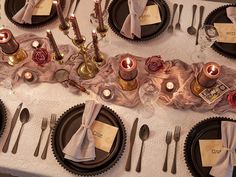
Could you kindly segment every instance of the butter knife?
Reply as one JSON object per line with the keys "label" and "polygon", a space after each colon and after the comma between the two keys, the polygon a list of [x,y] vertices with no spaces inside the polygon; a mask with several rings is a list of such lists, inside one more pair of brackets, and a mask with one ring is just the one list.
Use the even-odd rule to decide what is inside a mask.
{"label": "butter knife", "polygon": [[128,157],[126,163],[125,169],[126,171],[130,171],[131,167],[131,163],[132,153],[133,146],[135,139],[137,128],[138,122],[138,118],[136,118],[134,122],[131,130],[130,139],[130,147]]}
{"label": "butter knife", "polygon": [[199,31],[202,26],[202,21],[204,10],[204,6],[200,6],[200,16],[199,23],[197,31],[196,39],[196,43],[194,44],[198,45]]}
{"label": "butter knife", "polygon": [[4,145],[2,151],[2,152],[6,153],[8,149],[10,140],[11,138],[12,133],[18,118],[20,112],[22,107],[23,103],[20,103],[17,108],[11,122],[10,130]]}

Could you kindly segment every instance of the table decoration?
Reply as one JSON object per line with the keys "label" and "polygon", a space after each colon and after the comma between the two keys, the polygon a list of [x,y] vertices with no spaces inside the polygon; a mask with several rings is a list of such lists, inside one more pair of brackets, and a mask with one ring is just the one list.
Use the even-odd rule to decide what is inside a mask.
{"label": "table decoration", "polygon": [[[227,16],[226,9],[229,7],[236,7],[236,5],[234,4],[229,4],[220,7],[214,10],[209,14],[205,20],[204,25],[214,25],[214,23],[232,23],[230,19]],[[228,58],[232,58],[234,59],[236,58],[236,54],[235,49],[234,51],[236,45],[235,43],[229,44],[230,43],[225,43],[215,42],[212,46],[213,49],[220,54]]]}
{"label": "table decoration", "polygon": [[54,0],[53,3],[56,7],[58,18],[59,16],[60,24],[59,28],[63,30],[65,30],[69,29],[69,25],[66,21],[63,16],[63,14],[60,1]]}
{"label": "table decoration", "polygon": [[[222,121],[231,122],[235,122],[235,120],[223,117],[213,117],[204,120],[198,123],[191,129],[186,138],[184,148],[184,155],[186,164],[191,174],[195,177],[202,177],[209,176],[209,173],[211,169],[211,167],[203,167],[202,165],[200,151],[199,140],[207,140],[220,139],[222,138],[221,133],[221,125]],[[236,176],[236,167],[234,167],[234,171],[232,175],[232,176]]]}
{"label": "table decoration", "polygon": [[23,60],[27,57],[27,53],[21,48],[20,47],[19,43],[16,41],[11,31],[7,29],[0,29],[0,46],[2,50],[8,57],[8,64],[13,66],[13,65],[17,64]]}
{"label": "table decoration", "polygon": [[116,1],[112,1],[109,6],[108,10],[109,14],[108,23],[114,33],[123,38],[128,40],[135,41],[142,41],[149,40],[156,37],[162,33],[167,27],[169,23],[170,19],[170,13],[169,8],[165,1],[163,0],[148,0],[147,5],[158,5],[160,13],[161,18],[161,22],[159,23],[153,24],[151,25],[141,26],[141,38],[134,37],[134,39],[127,38],[127,37],[120,33],[122,27],[126,17],[128,16],[129,12],[128,5],[128,1],[126,0],[120,0]]}
{"label": "table decoration", "polygon": [[173,82],[170,81],[166,83],[166,89],[168,92],[172,92],[174,90],[175,86]]}
{"label": "table decoration", "polygon": [[[5,11],[6,15],[11,22],[16,25],[25,28],[32,28],[41,27],[46,25],[56,20],[57,15],[56,8],[55,6],[52,6],[50,14],[45,16],[41,15],[35,16],[34,14],[32,17],[32,23],[30,24],[25,23],[23,24],[16,22],[13,18],[13,17],[25,4],[26,0],[19,1],[18,3],[15,3],[15,0],[6,0],[5,3]],[[60,0],[60,1],[62,8],[63,10],[65,6],[65,0]]]}
{"label": "table decoration", "polygon": [[98,67],[100,67],[105,64],[104,56],[102,55],[99,49],[98,44],[98,39],[97,35],[96,30],[93,30],[92,32],[93,46],[94,50],[94,54],[95,54],[93,58],[94,62],[96,63]]}
{"label": "table decoration", "polygon": [[145,62],[145,70],[149,73],[153,74],[158,72],[159,70],[164,68],[164,63],[163,65],[164,61],[160,58],[162,57],[158,55],[159,56],[156,56],[148,57]]}
{"label": "table decoration", "polygon": [[32,60],[40,66],[44,67],[43,66],[51,61],[51,56],[47,50],[48,49],[42,48],[38,48],[34,50],[32,56]]}
{"label": "table decoration", "polygon": [[233,90],[229,92],[227,96],[227,98],[228,104],[232,106],[232,108],[236,108],[236,90]]}
{"label": "table decoration", "polygon": [[34,83],[38,82],[38,80],[39,78],[37,73],[31,70],[27,69],[26,69],[22,72],[21,76],[22,76],[25,83],[30,84],[34,84]]}
{"label": "table decoration", "polygon": [[52,134],[52,148],[54,155],[61,166],[70,172],[79,175],[84,175],[88,176],[97,175],[102,173],[106,171],[115,165],[115,163],[119,160],[123,153],[125,147],[126,141],[126,133],[125,128],[122,121],[116,113],[109,108],[103,105],[96,119],[97,120],[116,127],[119,129],[117,133],[116,137],[111,149],[110,153],[108,153],[99,149],[95,148],[96,159],[92,161],[82,162],[74,162],[70,160],[64,159],[64,154],[62,151],[65,146],[81,124],[82,122],[82,116],[85,108],[85,104],[81,104],[73,107],[69,109],[64,113],[62,115],[57,122]]}

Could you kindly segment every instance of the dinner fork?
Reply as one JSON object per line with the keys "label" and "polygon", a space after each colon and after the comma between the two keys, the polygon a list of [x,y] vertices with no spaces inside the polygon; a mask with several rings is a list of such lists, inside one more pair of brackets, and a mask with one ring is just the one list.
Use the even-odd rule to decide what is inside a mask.
{"label": "dinner fork", "polygon": [[172,134],[169,130],[166,135],[166,142],[167,146],[165,160],[163,167],[162,171],[163,170],[165,173],[167,170],[167,164],[168,160],[166,159],[168,159],[168,155],[169,145],[171,142],[172,138]]}
{"label": "dinner fork", "polygon": [[174,135],[175,147],[174,157],[172,165],[171,173],[174,174],[176,174],[176,163],[177,149],[177,144],[180,139],[180,135],[181,127],[180,126],[176,126],[175,129]]}
{"label": "dinner fork", "polygon": [[56,114],[51,114],[50,125],[50,130],[48,136],[47,141],[44,148],[43,152],[41,156],[41,159],[45,160],[47,156],[47,152],[49,143],[50,137],[51,134],[56,121]]}
{"label": "dinner fork", "polygon": [[34,156],[37,157],[39,152],[41,141],[44,130],[47,128],[47,118],[43,118],[41,125],[41,132],[37,146],[34,153]]}

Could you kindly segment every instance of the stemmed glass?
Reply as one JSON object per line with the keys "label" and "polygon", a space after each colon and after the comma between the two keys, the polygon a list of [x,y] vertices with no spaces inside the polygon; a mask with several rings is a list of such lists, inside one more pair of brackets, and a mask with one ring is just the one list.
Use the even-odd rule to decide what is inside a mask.
{"label": "stemmed glass", "polygon": [[216,28],[214,26],[210,25],[204,25],[201,29],[200,27],[199,34],[199,42],[200,48],[196,54],[198,54],[195,56],[199,59],[205,59],[206,57],[205,53],[204,52],[207,48],[212,46],[217,39],[217,38],[219,35],[219,33],[218,33]]}
{"label": "stemmed glass", "polygon": [[143,115],[141,115],[145,118],[148,118],[152,116],[154,113],[154,104],[157,99],[158,99],[159,95],[159,91],[157,87],[155,85],[151,79],[146,79],[143,84],[140,86],[139,91],[139,97],[142,104],[141,108],[140,110]]}

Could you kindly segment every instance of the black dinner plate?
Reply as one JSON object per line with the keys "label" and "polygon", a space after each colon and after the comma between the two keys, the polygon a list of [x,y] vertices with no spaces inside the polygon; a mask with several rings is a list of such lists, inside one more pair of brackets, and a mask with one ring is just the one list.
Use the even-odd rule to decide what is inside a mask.
{"label": "black dinner plate", "polygon": [[[21,24],[13,20],[12,17],[25,5],[25,1],[27,0],[6,0],[5,3],[5,11],[6,15],[11,22],[18,26],[24,27],[27,28],[31,28],[40,27],[45,25],[51,22],[56,19],[57,15],[57,13],[55,5],[52,5],[52,9],[51,10],[50,15],[46,16],[32,16],[32,24]],[[60,1],[62,8],[63,10],[65,5],[65,0],[60,0]]]}
{"label": "black dinner plate", "polygon": [[126,133],[125,128],[121,120],[117,114],[109,108],[105,106],[102,107],[96,119],[97,120],[116,127],[118,128],[118,132],[111,149],[109,153],[103,151],[96,148],[95,151],[96,155],[96,159],[92,161],[84,162],[74,162],[70,160],[64,158],[64,154],[62,151],[73,135],[77,131],[81,124],[83,112],[84,110],[85,104],[81,104],[73,107],[66,111],[59,119],[53,131],[52,136],[52,148],[55,156],[58,162],[67,170],[75,174],[80,175],[84,175],[88,176],[95,175],[102,173],[111,168],[119,159],[123,153],[125,147],[126,141]]}
{"label": "black dinner plate", "polygon": [[[185,142],[184,151],[185,157],[185,161],[187,165],[189,170],[194,177],[210,177],[209,173],[211,169],[211,167],[202,167],[199,142],[200,139],[221,139],[221,122],[224,121],[232,121],[236,122],[236,120],[220,117],[213,117],[215,118],[210,118],[202,121],[195,125],[188,134],[186,139]],[[234,167],[233,177],[234,176],[236,176],[236,167]]]}
{"label": "black dinner plate", "polygon": [[6,125],[7,118],[6,109],[3,102],[2,101],[1,99],[0,101],[0,135],[1,137],[3,133]]}
{"label": "black dinner plate", "polygon": [[141,38],[134,37],[134,39],[131,39],[124,36],[120,33],[120,31],[122,27],[125,20],[129,13],[128,2],[128,0],[113,0],[110,5],[108,9],[109,13],[109,17],[108,21],[109,25],[114,32],[119,36],[125,39],[133,41],[145,41],[156,37],[162,33],[167,27],[169,23],[170,19],[170,13],[169,8],[165,1],[163,0],[148,0],[147,5],[155,5],[155,4],[159,6],[160,15],[162,20],[160,23],[142,26],[141,27]]}
{"label": "black dinner plate", "polygon": [[[233,4],[229,5],[225,5],[218,8],[212,11],[207,17],[204,24],[207,25],[214,25],[214,23],[232,23],[230,19],[227,17],[226,10],[227,7],[232,7],[230,6],[236,7],[236,4]],[[228,58],[231,58],[236,59],[236,43],[225,43],[215,42],[212,46],[213,49],[220,54]]]}

